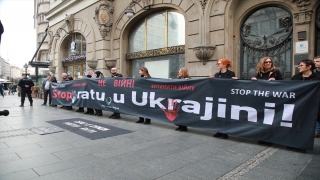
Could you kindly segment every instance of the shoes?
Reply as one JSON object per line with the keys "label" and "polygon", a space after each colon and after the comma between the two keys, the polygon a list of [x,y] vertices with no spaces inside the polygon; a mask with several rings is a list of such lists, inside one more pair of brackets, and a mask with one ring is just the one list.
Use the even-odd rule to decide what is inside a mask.
{"label": "shoes", "polygon": [[22,104],[18,107],[24,107],[24,104]]}
{"label": "shoes", "polygon": [[32,102],[31,104],[30,102],[30,106],[33,106]]}
{"label": "shoes", "polygon": [[222,134],[222,138],[224,139],[228,139],[228,134]]}
{"label": "shoes", "polygon": [[116,114],[113,114],[107,118],[111,118],[112,119],[115,115]]}
{"label": "shoes", "polygon": [[90,112],[88,111],[83,114],[90,114]]}
{"label": "shoes", "polygon": [[212,136],[214,137],[222,137],[223,134],[218,132],[217,133]]}
{"label": "shoes", "polygon": [[92,112],[89,112],[89,115],[96,115]]}
{"label": "shoes", "polygon": [[151,122],[151,120],[150,119],[146,119],[144,123],[145,124],[150,124]]}
{"label": "shoes", "polygon": [[184,131],[184,132],[188,131],[188,130],[187,126],[180,126],[179,132],[180,131]]}
{"label": "shoes", "polygon": [[320,132],[315,132],[315,138],[319,138],[320,136]]}
{"label": "shoes", "polygon": [[67,107],[64,109],[68,110],[72,110],[72,107]]}
{"label": "shoes", "polygon": [[140,120],[136,121],[136,123],[144,123],[144,119],[138,119]]}
{"label": "shoes", "polygon": [[179,126],[174,130],[179,131],[180,130],[180,126]]}
{"label": "shoes", "polygon": [[46,104],[41,104],[41,106],[46,106]]}
{"label": "shoes", "polygon": [[84,110],[79,108],[79,109],[75,111],[77,112],[84,112]]}
{"label": "shoes", "polygon": [[59,107],[63,109],[66,107],[64,106]]}
{"label": "shoes", "polygon": [[57,105],[53,105],[52,103],[51,107],[57,107]]}
{"label": "shoes", "polygon": [[259,140],[258,143],[259,144],[265,145],[269,145],[270,146],[274,144],[269,142]]}

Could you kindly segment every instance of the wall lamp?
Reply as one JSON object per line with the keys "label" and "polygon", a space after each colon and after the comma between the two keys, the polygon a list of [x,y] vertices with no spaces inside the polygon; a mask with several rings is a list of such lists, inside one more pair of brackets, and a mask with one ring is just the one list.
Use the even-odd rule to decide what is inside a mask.
{"label": "wall lamp", "polygon": [[143,8],[137,0],[132,0],[132,2],[130,2],[130,4],[126,10],[125,9],[125,14],[126,14],[128,18],[132,18],[133,17],[135,13],[132,8],[135,4],[137,4],[144,10],[148,10],[150,9],[150,5],[148,5],[144,7]]}
{"label": "wall lamp", "polygon": [[55,32],[54,38],[55,40],[59,40],[60,38],[60,36],[58,32],[60,30],[61,31],[62,30],[66,32],[67,34],[71,34],[71,32],[67,32],[67,31],[60,27],[60,29],[59,27],[56,33]]}

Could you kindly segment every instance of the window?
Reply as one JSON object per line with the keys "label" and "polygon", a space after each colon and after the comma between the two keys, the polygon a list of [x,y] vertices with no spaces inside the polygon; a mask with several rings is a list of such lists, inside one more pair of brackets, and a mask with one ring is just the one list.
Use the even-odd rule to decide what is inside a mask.
{"label": "window", "polygon": [[246,19],[241,28],[241,52],[240,75],[242,79],[249,79],[256,75],[256,66],[262,57],[268,56],[273,58],[275,62],[275,66],[280,70],[285,79],[290,79],[292,75],[291,69],[292,65],[292,19],[291,13],[279,7],[266,7],[255,11]]}
{"label": "window", "polygon": [[141,20],[131,33],[129,38],[130,44],[130,52],[137,52],[141,51],[161,48],[181,45],[185,45],[185,21],[183,15],[177,12],[171,11],[163,11],[151,15]]}
{"label": "window", "polygon": [[46,21],[45,16],[44,14],[40,14],[39,16],[38,14],[38,24],[42,22]]}
{"label": "window", "polygon": [[38,43],[42,43],[41,42],[45,35],[45,33],[39,33],[38,36]]}
{"label": "window", "polygon": [[48,52],[41,52],[40,59],[41,62],[45,62],[50,61],[50,58],[48,57],[50,57]]}
{"label": "window", "polygon": [[[174,11],[167,10],[165,11],[157,12],[147,17],[142,19],[133,29],[129,36],[129,50],[130,54],[138,54],[142,51],[148,51],[144,54],[160,54],[157,56],[149,57],[145,57],[145,56],[131,60],[131,76],[140,76],[138,72],[141,67],[145,67],[148,68],[150,75],[155,78],[176,78],[178,69],[185,66],[185,57],[184,53],[185,37],[185,20],[183,15],[179,13]],[[165,53],[167,51],[161,51],[162,48],[167,48],[173,49],[180,46],[183,46],[183,51],[180,51],[175,54],[169,52]]]}
{"label": "window", "polygon": [[[68,43],[67,41],[67,45],[68,51],[67,49],[68,55],[66,56],[70,57],[72,53],[73,54],[75,53],[81,55],[85,55],[86,53],[86,40],[84,36],[82,34],[76,33],[77,34],[72,34],[72,38],[71,38]],[[74,40],[76,44],[75,45],[75,50],[71,50],[71,44]]]}

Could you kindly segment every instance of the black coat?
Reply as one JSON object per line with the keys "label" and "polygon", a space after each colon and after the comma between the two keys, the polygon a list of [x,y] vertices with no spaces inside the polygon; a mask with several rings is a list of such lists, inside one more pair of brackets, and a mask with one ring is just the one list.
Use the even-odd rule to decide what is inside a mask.
{"label": "black coat", "polygon": [[115,77],[115,76],[119,77],[123,77],[123,75],[118,73],[114,75],[112,74],[111,73],[111,77]]}
{"label": "black coat", "polygon": [[[304,80],[302,81],[307,80],[320,80],[320,75],[318,75],[314,72],[312,72],[312,74],[308,77],[304,77],[303,78],[302,73],[299,73],[295,75],[290,79],[292,80]],[[318,117],[317,121],[320,122],[320,109],[318,111]],[[320,107],[320,103],[319,106]]]}
{"label": "black coat", "polygon": [[283,80],[283,78],[281,72],[278,70],[274,70],[276,71],[271,71],[263,73],[262,72],[258,72],[255,77],[258,79],[264,79],[269,80],[270,78],[274,78],[276,80]]}
{"label": "black coat", "polygon": [[217,78],[229,78],[236,77],[234,72],[229,70],[228,69],[225,73],[221,73],[221,71],[220,71],[217,73],[216,73],[214,77]]}

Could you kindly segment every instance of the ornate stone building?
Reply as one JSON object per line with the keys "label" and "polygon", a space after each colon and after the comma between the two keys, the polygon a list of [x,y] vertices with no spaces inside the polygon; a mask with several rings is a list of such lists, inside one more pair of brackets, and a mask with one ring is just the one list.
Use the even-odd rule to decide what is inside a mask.
{"label": "ornate stone building", "polygon": [[149,70],[152,77],[166,78],[175,77],[179,67],[187,67],[191,77],[206,77],[216,72],[216,61],[220,58],[227,58],[233,62],[233,69],[239,78],[247,79],[255,74],[255,66],[261,57],[269,56],[274,58],[276,66],[280,68],[286,79],[290,78],[296,71],[296,63],[303,58],[312,58],[316,55],[320,55],[320,1],[316,0],[190,0],[86,0],[82,1],[72,0],[50,0],[49,9],[44,15],[49,24],[48,35],[42,52],[49,52],[51,63],[50,70],[60,77],[61,72],[66,72],[75,78],[99,70],[106,76],[110,76],[109,69],[113,66],[117,67],[119,72],[128,77],[138,76],[139,67],[146,66]]}

